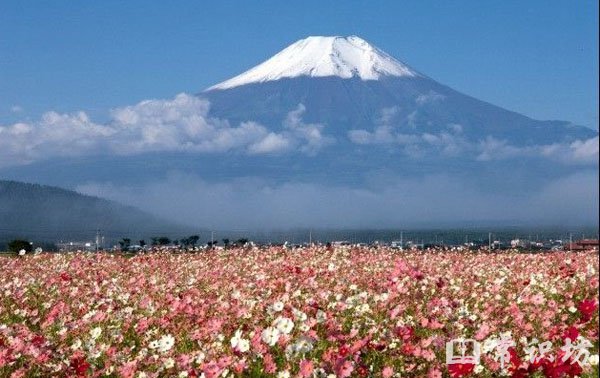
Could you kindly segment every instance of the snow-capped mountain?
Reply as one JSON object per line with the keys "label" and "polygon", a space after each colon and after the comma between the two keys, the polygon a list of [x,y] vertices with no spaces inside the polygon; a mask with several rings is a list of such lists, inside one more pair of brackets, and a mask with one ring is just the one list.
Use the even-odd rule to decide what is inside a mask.
{"label": "snow-capped mountain", "polygon": [[294,78],[302,76],[311,77],[324,77],[357,78],[364,80],[378,80],[381,76],[410,77],[419,76],[416,71],[360,38],[356,36],[343,37],[337,36],[332,37],[312,36],[294,43],[263,63],[233,78],[213,86],[208,90],[221,89],[227,89],[244,85],[278,80],[284,78]]}
{"label": "snow-capped mountain", "polygon": [[[481,143],[491,139],[518,146],[549,144],[590,138],[598,134],[592,130],[563,121],[538,121],[458,92],[422,74],[358,37],[310,37],[297,41],[261,64],[239,75],[211,87],[199,94],[211,102],[211,115],[235,122],[254,121],[264,124],[275,130],[280,129],[288,114],[301,106],[304,110],[302,115],[305,122],[323,124],[323,132],[336,139],[338,147],[345,144],[386,144],[399,137],[419,137],[425,134],[455,133],[460,129],[460,137],[471,143]],[[393,135],[385,140],[375,135],[380,127],[385,127]]]}

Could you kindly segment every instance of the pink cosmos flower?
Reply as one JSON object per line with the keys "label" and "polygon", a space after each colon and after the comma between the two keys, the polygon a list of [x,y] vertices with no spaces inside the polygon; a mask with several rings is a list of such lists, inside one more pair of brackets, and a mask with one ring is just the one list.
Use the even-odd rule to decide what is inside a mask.
{"label": "pink cosmos flower", "polygon": [[393,368],[387,366],[383,368],[382,373],[382,377],[384,378],[388,378],[392,377],[392,376],[394,372]]}
{"label": "pink cosmos flower", "polygon": [[302,377],[307,378],[311,376],[313,372],[314,368],[313,362],[308,360],[302,360],[299,365],[299,372]]}

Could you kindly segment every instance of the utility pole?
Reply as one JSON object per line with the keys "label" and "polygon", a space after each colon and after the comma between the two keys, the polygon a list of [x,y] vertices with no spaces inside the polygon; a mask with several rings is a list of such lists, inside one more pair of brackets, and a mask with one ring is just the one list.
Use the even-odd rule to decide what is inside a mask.
{"label": "utility pole", "polygon": [[95,246],[96,254],[99,250],[100,238],[100,231],[101,230],[97,229],[95,242]]}
{"label": "utility pole", "polygon": [[572,233],[569,233],[569,251],[572,252]]}
{"label": "utility pole", "polygon": [[312,247],[312,230],[309,230],[309,246]]}
{"label": "utility pole", "polygon": [[492,241],[491,240],[492,234],[490,231],[488,234],[489,243],[488,244],[488,248],[491,252]]}

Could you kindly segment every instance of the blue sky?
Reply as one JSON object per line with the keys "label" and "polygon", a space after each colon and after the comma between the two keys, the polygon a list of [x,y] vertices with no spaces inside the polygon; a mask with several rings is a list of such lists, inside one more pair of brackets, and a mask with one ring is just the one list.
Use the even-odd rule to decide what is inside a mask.
{"label": "blue sky", "polygon": [[200,2],[184,1],[152,2],[144,1],[19,1],[3,0],[0,4],[0,124],[36,118],[46,110],[65,112],[84,110],[94,117],[106,117],[108,109],[126,105],[148,98],[168,98],[180,92],[194,93],[241,72],[262,61],[298,39],[311,35],[358,35],[420,71],[447,85],[470,95],[539,119],[562,119],[598,129],[598,3],[594,1],[345,1],[333,2],[313,1],[204,1]]}

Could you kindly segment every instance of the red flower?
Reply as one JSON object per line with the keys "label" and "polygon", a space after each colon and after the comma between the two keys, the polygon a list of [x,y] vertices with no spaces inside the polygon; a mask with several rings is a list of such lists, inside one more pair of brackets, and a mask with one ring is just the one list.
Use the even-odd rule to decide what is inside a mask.
{"label": "red flower", "polygon": [[[45,341],[44,337],[39,335],[35,335],[32,339],[31,341],[34,346],[38,347],[42,346]],[[1,342],[0,341],[0,346],[2,346]]]}
{"label": "red flower", "polygon": [[552,362],[546,359],[544,359],[542,363],[544,376],[548,378],[555,378],[570,377],[581,376],[582,370],[581,366],[575,361],[569,358],[563,361],[564,356],[564,352],[559,352],[554,361]]}
{"label": "red flower", "polygon": [[369,373],[369,372],[366,366],[362,365],[361,365],[356,369],[358,376],[363,377],[367,377]]}
{"label": "red flower", "polygon": [[514,371],[515,371],[519,368],[522,363],[522,362],[517,353],[514,347],[509,347],[508,350],[510,357],[510,361],[509,359],[510,366],[509,370]]}
{"label": "red flower", "polygon": [[587,299],[580,302],[577,307],[581,314],[582,321],[589,321],[591,318],[596,309],[597,309],[598,305],[595,300],[591,299]]}
{"label": "red flower", "polygon": [[80,356],[72,358],[70,364],[70,368],[74,370],[75,374],[78,376],[85,376],[90,366],[90,364],[86,361],[84,357]]}
{"label": "red flower", "polygon": [[345,345],[342,345],[339,349],[339,354],[341,357],[345,357],[350,353],[350,349]]}
{"label": "red flower", "polygon": [[579,332],[576,327],[572,326],[570,326],[564,333],[562,338],[565,340],[568,338],[573,341],[575,341],[579,335]]}
{"label": "red flower", "polygon": [[439,289],[443,288],[445,283],[444,284],[444,280],[440,277],[436,282],[437,289],[438,287]]}
{"label": "red flower", "polygon": [[456,363],[454,364],[449,364],[448,366],[448,370],[452,378],[462,377],[470,375],[473,371],[475,366],[474,364],[466,364]]}
{"label": "red flower", "polygon": [[71,279],[71,278],[69,274],[65,272],[62,272],[60,275],[61,280],[66,281],[70,281]]}

